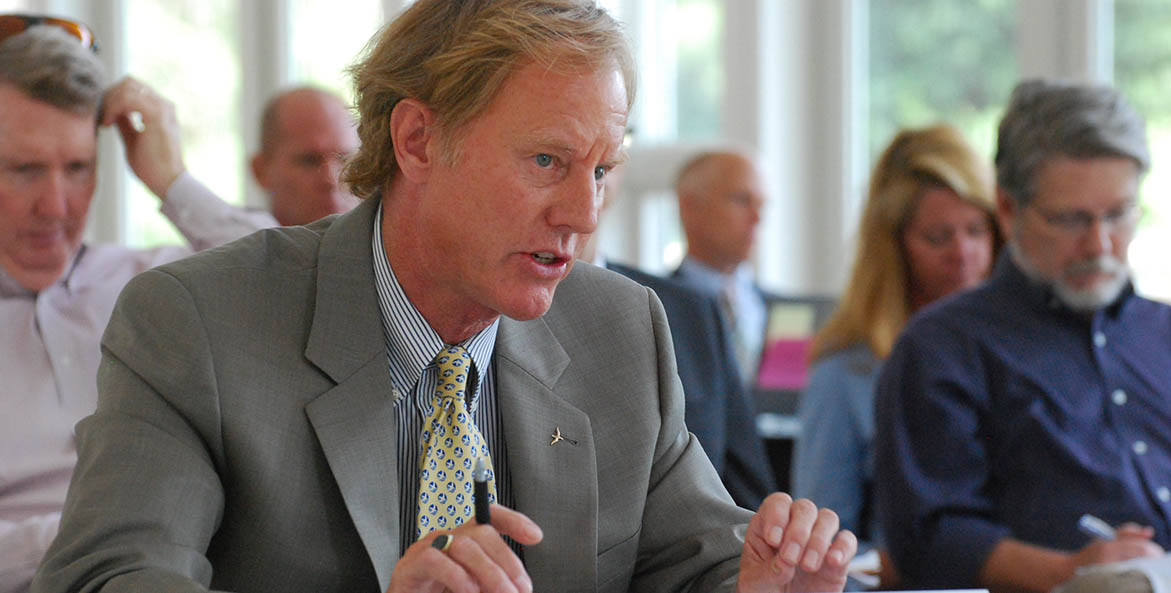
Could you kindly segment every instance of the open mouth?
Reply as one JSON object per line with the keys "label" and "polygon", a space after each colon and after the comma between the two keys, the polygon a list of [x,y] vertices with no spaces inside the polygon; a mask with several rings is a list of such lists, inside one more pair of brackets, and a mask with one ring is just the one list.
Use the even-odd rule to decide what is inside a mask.
{"label": "open mouth", "polygon": [[533,252],[531,255],[536,262],[542,265],[554,265],[565,261],[565,258],[557,256],[556,254],[549,252]]}

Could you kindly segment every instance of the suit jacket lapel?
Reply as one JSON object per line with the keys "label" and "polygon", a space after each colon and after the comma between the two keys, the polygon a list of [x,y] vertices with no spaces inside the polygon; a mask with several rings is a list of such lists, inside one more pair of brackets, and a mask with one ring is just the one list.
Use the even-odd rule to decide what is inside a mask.
{"label": "suit jacket lapel", "polygon": [[[525,560],[537,590],[560,591],[595,591],[596,585],[598,499],[594,445],[589,417],[553,390],[569,361],[568,356],[542,319],[521,323],[504,317],[501,322],[496,347],[497,394],[503,417],[510,476],[518,509],[542,526],[544,538],[540,544],[525,549]],[[553,434],[558,430],[565,440],[552,444]]]}
{"label": "suit jacket lapel", "polygon": [[374,217],[381,200],[372,197],[351,212],[336,219],[322,238],[318,259],[316,301],[305,356],[338,383],[336,387],[311,402],[305,409],[355,526],[367,550],[383,591],[388,586],[391,572],[399,556],[399,491],[396,424],[394,418],[392,388],[374,280],[371,241]]}
{"label": "suit jacket lapel", "polygon": [[395,420],[387,368],[384,355],[381,360],[373,360],[354,375],[309,404],[306,410],[353,522],[372,562],[382,590],[388,586],[391,573],[399,556],[399,488]]}
{"label": "suit jacket lapel", "polygon": [[[384,591],[399,555],[399,523],[399,486],[393,400],[372,267],[370,239],[378,201],[374,198],[335,220],[323,237],[318,260],[318,282],[314,315],[305,356],[339,384],[309,404],[306,410],[352,519],[362,539]],[[544,542],[524,551],[530,573],[540,590],[587,592],[596,589],[598,502],[595,455],[589,417],[552,390],[570,360],[542,319],[521,323],[504,317],[498,335],[496,349],[497,394],[502,411],[510,475],[518,508],[543,527]],[[553,433],[558,428],[566,440],[550,445]]]}

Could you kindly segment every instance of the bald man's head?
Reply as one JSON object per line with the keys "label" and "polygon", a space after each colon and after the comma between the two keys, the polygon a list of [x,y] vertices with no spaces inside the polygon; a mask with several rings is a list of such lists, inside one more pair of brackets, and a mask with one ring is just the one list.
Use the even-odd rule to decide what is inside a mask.
{"label": "bald man's head", "polygon": [[358,202],[338,179],[342,165],[359,147],[353,118],[341,99],[327,91],[310,87],[300,87],[279,94],[268,102],[261,119],[261,149],[251,160],[252,171],[258,183],[269,194],[273,214],[282,225],[306,224],[329,214],[347,211]]}
{"label": "bald man's head", "polygon": [[679,201],[680,218],[688,243],[688,256],[716,269],[729,273],[749,258],[754,245],[762,208],[765,200],[765,186],[763,178],[755,162],[744,154],[732,152],[709,152],[694,157],[682,167],[676,181],[676,191]]}

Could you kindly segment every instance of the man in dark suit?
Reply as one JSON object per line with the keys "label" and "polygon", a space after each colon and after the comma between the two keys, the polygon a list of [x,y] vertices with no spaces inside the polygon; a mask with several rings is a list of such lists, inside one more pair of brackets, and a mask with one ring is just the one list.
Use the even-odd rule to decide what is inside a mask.
{"label": "man in dark suit", "polygon": [[[764,291],[756,282],[748,261],[754,248],[766,196],[765,180],[755,159],[746,153],[734,151],[710,151],[695,155],[680,168],[675,183],[680,219],[687,241],[687,255],[669,278],[715,299],[726,324],[750,410],[794,416],[803,384],[808,340],[833,308],[833,299],[824,297],[792,298]],[[788,485],[793,432],[769,434],[768,448],[774,475],[782,489]],[[739,432],[756,436],[755,424],[743,423]],[[769,328],[770,319],[775,316],[784,321],[783,327]],[[770,348],[771,340],[787,340],[778,351]]]}
{"label": "man in dark suit", "polygon": [[767,319],[766,295],[755,282],[751,269],[746,264],[753,250],[766,196],[764,179],[755,161],[741,152],[704,152],[687,161],[678,173],[675,186],[681,223],[687,240],[687,255],[671,276],[676,281],[717,298],[728,322],[737,362],[745,385],[753,386],[764,341]]}
{"label": "man in dark suit", "polygon": [[[716,299],[681,283],[608,260],[599,250],[596,233],[583,249],[580,259],[612,270],[654,290],[662,302],[671,331],[678,369],[685,396],[685,420],[688,430],[695,434],[718,473],[724,485],[739,506],[756,509],[766,495],[776,490],[775,474],[756,429],[754,408],[738,372],[730,335]],[[605,177],[602,211],[606,210],[620,192],[626,166],[622,165]]]}
{"label": "man in dark suit", "polygon": [[[773,493],[754,515],[735,506],[694,438],[684,430],[682,392],[662,304],[649,290],[611,272],[573,264],[586,238],[596,227],[602,180],[618,162],[633,91],[633,61],[616,21],[588,0],[418,0],[382,32],[356,70],[362,146],[345,176],[365,204],[307,226],[263,230],[230,246],[140,275],[122,293],[104,337],[97,412],[78,425],[79,460],[58,535],[33,584],[33,591],[387,591],[726,592],[841,590],[857,542],[831,511]],[[453,460],[471,450],[491,465],[486,484],[498,497],[487,523],[473,521],[458,498],[473,487]],[[452,490],[428,488],[450,470]],[[431,453],[451,450],[447,472]],[[445,426],[468,440],[436,438]]]}
{"label": "man in dark suit", "polygon": [[699,440],[732,497],[742,507],[756,509],[767,494],[776,489],[774,475],[761,440],[757,435],[754,410],[738,373],[730,339],[716,299],[672,280],[619,264],[606,261],[606,267],[654,290],[661,300],[668,319],[685,398],[685,419],[688,428]]}

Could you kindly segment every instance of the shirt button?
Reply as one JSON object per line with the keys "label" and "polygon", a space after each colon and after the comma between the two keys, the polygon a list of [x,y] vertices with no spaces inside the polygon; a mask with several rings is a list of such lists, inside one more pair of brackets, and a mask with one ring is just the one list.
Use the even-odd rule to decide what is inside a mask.
{"label": "shirt button", "polygon": [[1135,454],[1140,455],[1144,455],[1148,449],[1148,445],[1143,441],[1137,441],[1133,443],[1132,448]]}
{"label": "shirt button", "polygon": [[1096,346],[1100,348],[1105,346],[1107,341],[1105,334],[1099,331],[1095,333],[1093,337],[1093,341]]}
{"label": "shirt button", "polygon": [[1156,494],[1160,501],[1165,502],[1171,502],[1171,490],[1167,487],[1161,487],[1157,489]]}
{"label": "shirt button", "polygon": [[1127,400],[1127,395],[1125,391],[1120,389],[1113,391],[1111,396],[1113,403],[1119,406],[1126,404]]}

